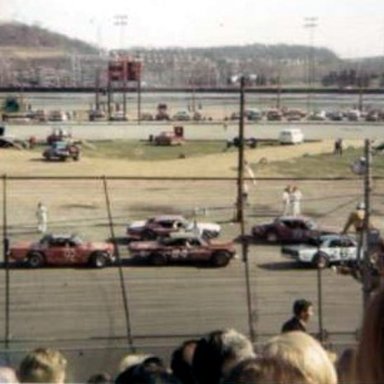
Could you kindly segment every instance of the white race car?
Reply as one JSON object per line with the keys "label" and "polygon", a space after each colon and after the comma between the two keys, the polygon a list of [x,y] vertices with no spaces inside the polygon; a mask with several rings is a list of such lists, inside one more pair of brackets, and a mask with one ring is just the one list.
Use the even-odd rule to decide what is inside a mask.
{"label": "white race car", "polygon": [[281,250],[283,257],[289,258],[301,263],[310,264],[319,268],[325,268],[333,264],[338,264],[357,259],[358,247],[357,241],[347,235],[331,234],[329,235],[323,235],[317,238],[312,239],[306,244],[283,246]]}

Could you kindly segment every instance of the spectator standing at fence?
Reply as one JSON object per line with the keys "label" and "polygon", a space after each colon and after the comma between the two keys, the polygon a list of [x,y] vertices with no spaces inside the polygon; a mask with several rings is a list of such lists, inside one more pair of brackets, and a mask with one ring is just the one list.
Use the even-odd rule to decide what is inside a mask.
{"label": "spectator standing at fence", "polygon": [[284,216],[289,215],[292,213],[291,204],[291,197],[290,195],[291,191],[291,187],[289,184],[283,191],[282,198],[283,208],[282,213]]}
{"label": "spectator standing at fence", "polygon": [[298,331],[307,332],[307,325],[309,321],[313,315],[313,306],[312,302],[305,299],[298,299],[293,304],[293,317],[289,320],[284,323],[281,330],[282,333],[293,331]]}
{"label": "spectator standing at fence", "polygon": [[67,362],[64,356],[57,350],[49,348],[38,348],[27,354],[21,362],[18,371],[18,377],[21,383],[51,383],[60,384],[65,382]]}
{"label": "spectator standing at fence", "polygon": [[40,233],[44,233],[48,230],[47,229],[48,211],[46,206],[43,205],[42,202],[39,202],[37,208],[36,212],[37,224],[37,228]]}
{"label": "spectator standing at fence", "polygon": [[290,202],[292,209],[292,215],[295,216],[299,216],[301,213],[301,209],[302,193],[298,187],[297,186],[293,186],[290,195]]}

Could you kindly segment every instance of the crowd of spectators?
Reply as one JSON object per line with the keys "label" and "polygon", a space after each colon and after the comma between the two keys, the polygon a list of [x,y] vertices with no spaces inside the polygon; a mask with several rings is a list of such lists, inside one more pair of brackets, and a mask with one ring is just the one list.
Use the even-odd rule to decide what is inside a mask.
{"label": "crowd of spectators", "polygon": [[[384,384],[384,289],[373,295],[366,310],[361,328],[360,338],[356,347],[347,348],[338,357],[334,352],[326,350],[318,340],[307,332],[306,325],[312,314],[312,303],[303,299],[295,301],[293,308],[293,318],[283,324],[281,333],[268,340],[261,349],[256,351],[251,341],[248,337],[233,329],[216,330],[198,339],[186,340],[172,352],[169,366],[161,358],[154,355],[134,354],[127,355],[120,363],[118,373],[96,372],[89,377],[86,383],[149,384],[361,384]],[[67,360],[60,351],[48,348],[38,348],[27,354],[16,369],[6,366],[0,367],[0,383],[66,383]]]}

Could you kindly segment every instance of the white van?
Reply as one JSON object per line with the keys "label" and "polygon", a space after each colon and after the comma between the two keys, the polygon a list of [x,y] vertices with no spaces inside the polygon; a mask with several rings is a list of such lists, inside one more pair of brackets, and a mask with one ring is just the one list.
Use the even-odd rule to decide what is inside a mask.
{"label": "white van", "polygon": [[279,135],[278,140],[280,144],[296,144],[303,143],[304,139],[304,135],[300,128],[292,128],[290,129],[285,129],[281,131],[280,131]]}

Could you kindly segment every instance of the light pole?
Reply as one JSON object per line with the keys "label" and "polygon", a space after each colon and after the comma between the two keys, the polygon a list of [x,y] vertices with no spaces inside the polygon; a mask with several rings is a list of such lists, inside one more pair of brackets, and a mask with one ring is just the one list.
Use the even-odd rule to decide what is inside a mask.
{"label": "light pole", "polygon": [[122,50],[124,45],[125,33],[125,27],[127,26],[128,20],[128,16],[125,14],[119,14],[114,16],[114,25],[120,27],[120,37],[119,46],[120,50]]}
{"label": "light pole", "polygon": [[315,63],[314,40],[314,31],[318,24],[318,17],[306,17],[304,20],[304,28],[309,30],[309,48],[307,60],[307,113],[310,114],[312,107],[312,92],[313,82],[315,78]]}

